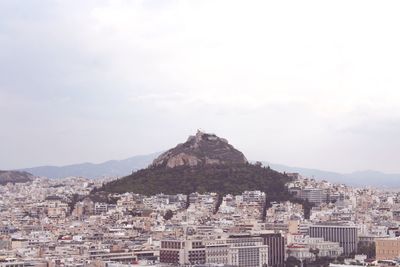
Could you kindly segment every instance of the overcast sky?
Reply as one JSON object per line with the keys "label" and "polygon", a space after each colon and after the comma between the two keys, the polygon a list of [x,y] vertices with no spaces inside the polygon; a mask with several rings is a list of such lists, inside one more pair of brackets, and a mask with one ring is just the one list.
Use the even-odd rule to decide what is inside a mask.
{"label": "overcast sky", "polygon": [[60,165],[83,162],[97,162],[162,151],[184,141],[199,128],[226,138],[250,159],[344,172],[373,169],[389,172],[400,172],[400,21],[398,1],[214,1],[161,1],[146,0],[140,1],[0,0],[0,170],[49,164]]}

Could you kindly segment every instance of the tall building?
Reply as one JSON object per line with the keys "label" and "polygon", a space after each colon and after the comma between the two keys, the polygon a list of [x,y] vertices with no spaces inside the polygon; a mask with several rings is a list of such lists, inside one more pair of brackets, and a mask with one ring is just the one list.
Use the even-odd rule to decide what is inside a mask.
{"label": "tall building", "polygon": [[343,249],[344,255],[349,255],[352,253],[357,251],[358,237],[358,229],[356,226],[338,225],[326,225],[320,224],[322,225],[310,225],[309,230],[309,237],[321,237],[327,241],[338,242]]}
{"label": "tall building", "polygon": [[284,266],[285,260],[285,239],[281,234],[277,233],[271,233],[269,234],[263,234],[259,235],[263,238],[263,244],[268,246],[268,266],[279,267]]}

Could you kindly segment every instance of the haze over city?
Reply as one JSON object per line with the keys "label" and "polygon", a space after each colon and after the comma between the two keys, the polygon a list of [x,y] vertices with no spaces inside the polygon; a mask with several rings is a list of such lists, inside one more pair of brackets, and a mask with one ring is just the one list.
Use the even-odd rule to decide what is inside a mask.
{"label": "haze over city", "polygon": [[21,1],[5,0],[0,2],[0,138],[0,169],[12,169],[44,165],[61,165],[84,162],[98,162],[163,151],[175,145],[200,128],[226,138],[246,155],[248,159],[345,172],[368,169],[400,173],[399,161],[400,77],[400,37],[397,33],[400,20],[398,13],[399,3],[395,1],[376,2],[370,1],[289,1],[279,2],[249,1]]}

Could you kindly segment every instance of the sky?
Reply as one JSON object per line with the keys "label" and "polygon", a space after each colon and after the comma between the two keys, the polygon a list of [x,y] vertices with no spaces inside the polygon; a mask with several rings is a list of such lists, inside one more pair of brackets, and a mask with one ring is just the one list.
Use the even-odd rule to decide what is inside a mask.
{"label": "sky", "polygon": [[162,151],[184,141],[199,128],[227,139],[250,159],[343,172],[372,169],[388,172],[400,172],[400,37],[398,28],[400,21],[398,1],[306,1],[227,1],[115,0],[84,1],[76,0],[1,0],[0,6],[0,170],[46,165],[62,165],[84,162],[99,162]]}

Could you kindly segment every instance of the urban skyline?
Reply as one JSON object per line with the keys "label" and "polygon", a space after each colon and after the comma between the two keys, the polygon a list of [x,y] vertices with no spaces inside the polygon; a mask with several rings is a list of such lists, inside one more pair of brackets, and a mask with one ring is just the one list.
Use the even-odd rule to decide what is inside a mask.
{"label": "urban skyline", "polygon": [[400,266],[400,68],[399,1],[345,0],[264,1],[222,0],[0,0],[0,267],[317,267]]}

